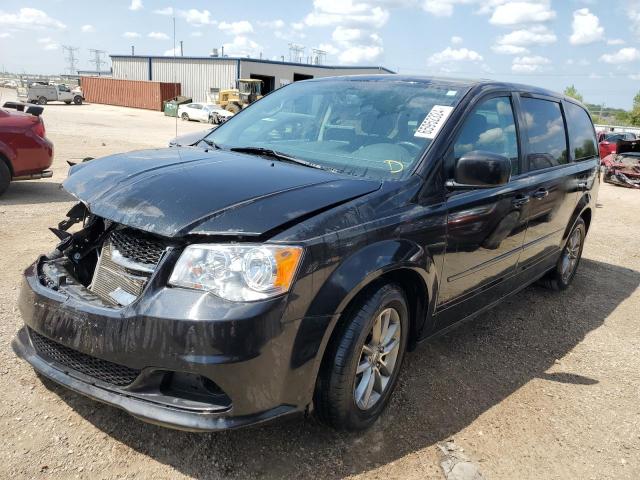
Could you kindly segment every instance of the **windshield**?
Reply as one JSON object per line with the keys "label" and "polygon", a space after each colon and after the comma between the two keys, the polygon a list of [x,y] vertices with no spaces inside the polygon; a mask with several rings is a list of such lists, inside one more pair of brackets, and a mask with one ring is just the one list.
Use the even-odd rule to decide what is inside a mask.
{"label": "windshield", "polygon": [[415,82],[387,80],[374,80],[336,79],[295,83],[274,92],[245,110],[206,137],[221,148],[260,147],[303,160],[326,169],[358,176],[381,179],[399,179],[408,175],[433,137],[433,122],[438,123],[438,114],[442,123],[468,90],[457,85],[427,81]]}

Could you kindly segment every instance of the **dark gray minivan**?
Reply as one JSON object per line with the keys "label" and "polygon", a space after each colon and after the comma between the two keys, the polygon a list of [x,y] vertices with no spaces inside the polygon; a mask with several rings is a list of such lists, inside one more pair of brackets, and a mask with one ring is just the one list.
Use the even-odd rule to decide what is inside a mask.
{"label": "dark gray minivan", "polygon": [[245,109],[192,146],[119,154],[74,166],[63,187],[80,200],[55,231],[61,243],[26,269],[19,305],[25,324],[12,344],[16,352],[43,375],[71,389],[120,408],[145,421],[186,430],[223,430],[314,409],[322,420],[337,428],[360,429],[372,425],[390,399],[406,352],[416,344],[474,316],[538,279],[558,291],[568,287],[575,275],[594,212],[599,179],[599,157],[594,129],[588,111],[576,100],[534,87],[494,82],[379,75],[321,79],[295,83],[274,92]]}

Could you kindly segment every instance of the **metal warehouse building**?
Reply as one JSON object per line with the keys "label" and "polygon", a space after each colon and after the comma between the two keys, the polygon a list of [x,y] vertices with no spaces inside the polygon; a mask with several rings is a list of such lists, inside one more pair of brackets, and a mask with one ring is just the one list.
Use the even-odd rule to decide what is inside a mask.
{"label": "metal warehouse building", "polygon": [[113,79],[143,80],[180,83],[182,95],[190,97],[195,101],[207,101],[207,95],[217,90],[235,88],[237,79],[242,78],[258,79],[263,81],[263,94],[292,82],[311,78],[341,75],[395,73],[383,67],[350,67],[306,64],[247,58],[227,57],[183,57],[111,55]]}

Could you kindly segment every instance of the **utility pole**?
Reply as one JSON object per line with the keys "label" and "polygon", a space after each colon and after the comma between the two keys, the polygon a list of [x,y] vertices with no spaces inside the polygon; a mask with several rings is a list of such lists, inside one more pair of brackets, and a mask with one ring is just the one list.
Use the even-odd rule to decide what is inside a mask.
{"label": "utility pole", "polygon": [[180,40],[180,56],[184,56],[183,53],[183,42],[184,41]]}
{"label": "utility pole", "polygon": [[77,72],[77,68],[78,58],[76,54],[79,50],[79,48],[66,45],[62,45],[63,52],[66,54],[65,59],[67,62],[67,69],[70,75],[75,75]]}
{"label": "utility pole", "polygon": [[107,62],[102,59],[102,55],[106,53],[105,51],[101,50],[93,49],[89,49],[90,54],[92,54],[94,59],[89,62],[94,64],[98,73],[100,73],[102,65],[106,63]]}

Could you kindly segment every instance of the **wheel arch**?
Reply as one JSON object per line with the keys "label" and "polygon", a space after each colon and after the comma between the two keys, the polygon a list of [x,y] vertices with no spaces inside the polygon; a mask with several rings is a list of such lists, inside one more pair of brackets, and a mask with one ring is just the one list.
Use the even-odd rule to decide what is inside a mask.
{"label": "wheel arch", "polygon": [[0,162],[2,162],[7,165],[9,171],[12,178],[15,176],[15,172],[13,168],[13,165],[9,157],[5,152],[5,150],[3,147],[2,143],[0,141]]}

